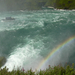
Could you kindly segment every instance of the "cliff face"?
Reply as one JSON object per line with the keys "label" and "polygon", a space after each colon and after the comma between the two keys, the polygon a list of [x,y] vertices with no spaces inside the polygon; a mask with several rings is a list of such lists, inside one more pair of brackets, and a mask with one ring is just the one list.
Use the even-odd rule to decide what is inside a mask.
{"label": "cliff face", "polygon": [[52,6],[59,9],[75,9],[75,0],[0,0],[0,10],[28,10],[41,9],[42,6],[47,7],[48,6]]}
{"label": "cliff face", "polygon": [[46,2],[47,1],[41,0],[42,1],[38,0],[0,0],[0,10],[8,10],[6,11],[11,10],[30,10],[34,9],[32,10],[37,9],[41,9],[41,6],[44,6]]}

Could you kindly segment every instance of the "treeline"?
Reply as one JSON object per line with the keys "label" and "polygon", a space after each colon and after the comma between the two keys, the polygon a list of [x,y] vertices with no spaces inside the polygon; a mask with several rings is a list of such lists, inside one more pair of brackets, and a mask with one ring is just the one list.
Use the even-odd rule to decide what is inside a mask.
{"label": "treeline", "polygon": [[34,9],[32,10],[37,9],[41,9],[43,7],[51,6],[55,8],[62,9],[75,9],[75,0],[0,0],[0,10],[30,10]]}

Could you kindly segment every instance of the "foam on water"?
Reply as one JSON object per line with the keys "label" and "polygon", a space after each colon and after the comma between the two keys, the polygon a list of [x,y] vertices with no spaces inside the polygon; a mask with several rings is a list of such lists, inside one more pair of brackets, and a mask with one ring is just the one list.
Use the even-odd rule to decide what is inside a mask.
{"label": "foam on water", "polygon": [[[41,60],[43,60],[52,50],[63,42],[70,37],[74,35],[75,35],[75,23],[74,18],[75,20],[75,15],[74,11],[70,11],[62,10],[64,11],[58,10],[39,10],[37,11],[16,11],[5,13],[1,13],[0,16],[0,20],[7,16],[10,16],[16,18],[15,21],[7,22],[2,22],[0,21],[0,53],[6,53],[7,57],[7,61],[5,65],[2,68],[5,66],[9,68],[9,72],[10,71],[14,68],[15,65],[15,69],[21,66],[21,68],[23,67],[27,70],[31,68],[34,70],[37,68],[38,64],[40,64]],[[73,44],[75,44],[75,42],[73,42],[72,45],[70,43],[69,48],[67,45],[66,48],[62,49],[62,51],[57,53],[57,54],[52,57],[41,69],[43,69],[47,68],[49,64],[52,65],[60,63],[60,61],[64,63],[64,62],[69,61],[70,61],[71,58],[70,58],[73,53],[75,48]],[[65,54],[65,59],[63,59],[63,54]],[[68,53],[66,57],[66,55],[67,54],[63,52],[67,52]],[[70,55],[70,50],[72,51]]]}
{"label": "foam on water", "polygon": [[[16,70],[19,66],[21,68],[19,69],[25,68],[25,70],[31,69],[31,67],[34,71],[36,68],[36,67],[42,59],[42,55],[41,57],[39,54],[42,48],[42,44],[40,41],[41,44],[38,46],[37,44],[40,42],[35,42],[35,45],[37,46],[35,49],[33,43],[34,45],[34,40],[30,40],[27,45],[22,45],[24,46],[19,45],[16,47],[14,49],[9,56],[6,63],[2,68],[6,66],[8,69],[9,67],[9,71],[12,71],[14,67],[14,65]],[[28,38],[28,40],[29,40],[29,39]],[[40,47],[40,45],[41,45],[41,46]],[[35,64],[34,65],[34,63],[35,63]]]}

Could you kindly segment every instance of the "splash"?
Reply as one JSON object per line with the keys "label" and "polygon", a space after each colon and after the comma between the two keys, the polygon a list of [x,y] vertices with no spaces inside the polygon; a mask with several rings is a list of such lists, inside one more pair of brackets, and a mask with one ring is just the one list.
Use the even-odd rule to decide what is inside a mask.
{"label": "splash", "polygon": [[60,44],[50,52],[47,56],[47,57],[44,58],[46,59],[43,59],[37,68],[36,72],[37,71],[39,71],[44,64],[54,55],[57,51],[62,50],[60,49],[65,47],[65,45],[66,45],[74,40],[75,40],[75,35],[71,37],[66,40],[62,43]]}
{"label": "splash", "polygon": [[[12,51],[7,59],[7,61],[5,65],[0,68],[4,68],[6,66],[9,70],[7,71],[12,71],[13,69],[17,70],[18,67],[20,69],[25,68],[25,70],[28,70],[32,68],[34,70],[36,67],[38,63],[39,65],[40,60],[41,61],[42,58],[39,54],[41,49],[42,49],[41,45],[42,47],[42,43],[41,40],[39,46],[36,45],[40,42],[38,41],[39,42],[35,42],[35,44],[37,47],[35,49],[33,43],[34,45],[34,40],[27,39],[28,43],[27,45],[22,45],[24,46],[20,45],[16,46],[13,50],[13,53]],[[32,64],[35,63],[37,64]],[[28,42],[28,40],[29,40],[29,41]]]}

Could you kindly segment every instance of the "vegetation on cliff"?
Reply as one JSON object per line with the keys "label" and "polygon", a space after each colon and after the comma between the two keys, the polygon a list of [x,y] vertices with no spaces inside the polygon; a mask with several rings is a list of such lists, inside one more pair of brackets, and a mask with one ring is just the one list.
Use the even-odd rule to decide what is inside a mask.
{"label": "vegetation on cliff", "polygon": [[56,0],[55,7],[61,9],[75,9],[75,0]]}
{"label": "vegetation on cliff", "polygon": [[4,58],[6,57],[0,57],[0,75],[75,75],[75,73],[74,62],[73,64],[69,63],[66,63],[63,67],[62,64],[60,64],[56,66],[52,67],[49,65],[49,67],[45,70],[41,70],[39,71],[35,70],[35,72],[31,69],[26,71],[23,67],[22,69],[18,68],[16,71],[14,66],[14,68],[11,72],[7,70],[9,70],[9,69],[5,67],[6,68],[1,69],[1,65],[2,67],[6,59]]}
{"label": "vegetation on cliff", "polygon": [[49,64],[49,67],[45,70],[41,70],[37,72],[34,72],[32,69],[25,71],[24,67],[23,69],[19,69],[19,68],[16,70],[13,69],[11,72],[7,70],[9,69],[7,68],[6,67],[2,69],[0,67],[0,75],[75,75],[74,62],[72,65],[68,65],[64,67],[60,65],[52,67],[51,68]]}
{"label": "vegetation on cliff", "polygon": [[60,9],[75,9],[75,0],[0,0],[0,10],[28,10],[41,9],[42,7],[46,7],[50,6]]}

